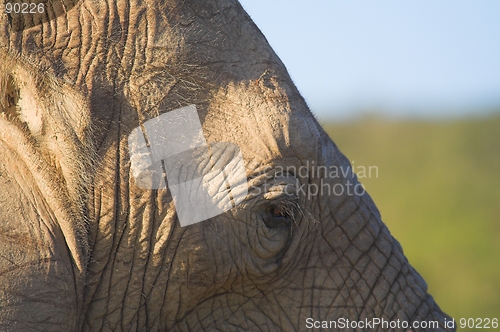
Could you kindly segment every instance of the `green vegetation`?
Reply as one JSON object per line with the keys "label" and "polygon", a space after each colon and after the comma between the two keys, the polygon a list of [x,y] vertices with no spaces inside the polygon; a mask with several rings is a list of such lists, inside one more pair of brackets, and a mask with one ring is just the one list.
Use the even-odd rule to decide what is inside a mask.
{"label": "green vegetation", "polygon": [[354,163],[354,170],[359,166],[378,166],[378,178],[364,178],[360,179],[380,210],[383,219],[396,239],[400,241],[410,262],[425,278],[429,286],[429,291],[444,310],[456,319],[465,318],[500,318],[500,115],[479,119],[468,119],[445,122],[393,121],[369,117],[355,122],[338,124],[326,123],[324,127],[343,153]]}

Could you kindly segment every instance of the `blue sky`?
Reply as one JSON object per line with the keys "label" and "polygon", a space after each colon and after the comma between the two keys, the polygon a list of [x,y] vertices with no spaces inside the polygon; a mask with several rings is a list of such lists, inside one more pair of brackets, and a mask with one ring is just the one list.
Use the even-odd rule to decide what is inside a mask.
{"label": "blue sky", "polygon": [[380,0],[316,0],[310,1],[284,0],[242,0],[242,5],[257,24],[288,69],[292,78],[313,111],[321,118],[348,118],[367,111],[378,110],[387,115],[399,117],[453,117],[472,114],[481,109],[500,108],[500,1],[426,0],[396,1]]}

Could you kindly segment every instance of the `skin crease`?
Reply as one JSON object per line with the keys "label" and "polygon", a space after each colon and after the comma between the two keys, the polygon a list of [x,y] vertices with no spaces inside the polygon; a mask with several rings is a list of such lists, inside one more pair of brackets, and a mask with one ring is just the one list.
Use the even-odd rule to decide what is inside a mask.
{"label": "skin crease", "polygon": [[[369,195],[305,195],[300,189],[302,185],[340,184],[357,179],[340,177],[324,179],[292,173],[278,174],[277,169],[311,164],[348,168],[348,161],[317,123],[276,55],[240,5],[233,1],[95,1],[80,1],[70,11],[45,24],[22,31],[11,31],[5,14],[0,15],[0,271],[0,329],[7,331],[245,331],[306,330],[306,318],[320,320],[382,318],[388,320],[440,322],[434,331],[454,330],[443,325],[452,319],[442,312],[428,293],[426,283],[408,263],[398,242],[391,237]],[[244,158],[250,192],[244,202],[233,209],[204,222],[185,227],[179,225],[169,190],[149,190],[138,187],[131,175],[127,139],[132,129],[160,114],[190,104],[196,104],[207,142],[228,142],[239,145]]]}

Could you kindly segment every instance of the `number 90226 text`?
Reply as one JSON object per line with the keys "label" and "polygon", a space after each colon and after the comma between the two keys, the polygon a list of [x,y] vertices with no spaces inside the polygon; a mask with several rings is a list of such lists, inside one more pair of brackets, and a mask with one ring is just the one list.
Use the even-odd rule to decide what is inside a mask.
{"label": "number 90226 text", "polygon": [[45,5],[44,3],[40,3],[36,4],[37,3],[19,2],[9,2],[5,3],[5,12],[8,14],[41,14],[45,12]]}

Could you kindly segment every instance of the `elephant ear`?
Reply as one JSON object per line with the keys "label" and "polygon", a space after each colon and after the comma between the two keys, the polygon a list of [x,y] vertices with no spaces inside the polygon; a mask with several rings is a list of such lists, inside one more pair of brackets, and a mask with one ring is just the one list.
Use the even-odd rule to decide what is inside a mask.
{"label": "elephant ear", "polygon": [[0,143],[15,154],[16,163],[25,165],[27,170],[33,174],[31,185],[40,189],[51,206],[76,264],[81,272],[86,262],[87,249],[84,211],[86,207],[88,189],[92,183],[93,165],[97,159],[91,136],[90,108],[88,103],[81,93],[54,75],[49,75],[35,65],[7,52],[0,48]]}
{"label": "elephant ear", "polygon": [[0,81],[0,105],[2,109],[2,113],[7,116],[9,120],[17,125],[30,131],[32,135],[37,136],[43,135],[44,131],[44,118],[39,102],[40,98],[36,86],[36,82],[33,76],[28,73],[25,69],[18,65],[13,65],[11,61],[7,61],[2,64],[1,72],[2,74]]}
{"label": "elephant ear", "polygon": [[76,92],[68,85],[59,80],[50,79],[38,68],[32,64],[20,60],[0,49],[0,113],[34,139],[47,142],[59,135],[65,136],[70,134],[67,128],[71,128],[71,134],[76,134],[79,140],[83,141],[88,130],[90,122],[88,108],[80,93]]}
{"label": "elephant ear", "polygon": [[0,48],[0,115],[10,123],[11,132],[3,135],[3,139],[13,145],[14,150],[22,150],[27,155],[32,155],[34,160],[37,164],[42,160],[55,167],[65,183],[70,194],[79,195],[74,188],[82,188],[82,176],[87,174],[95,158],[95,154],[91,139],[91,122],[89,101],[83,95],[69,84],[53,75],[48,75],[46,70],[42,70],[36,65],[9,53]]}

